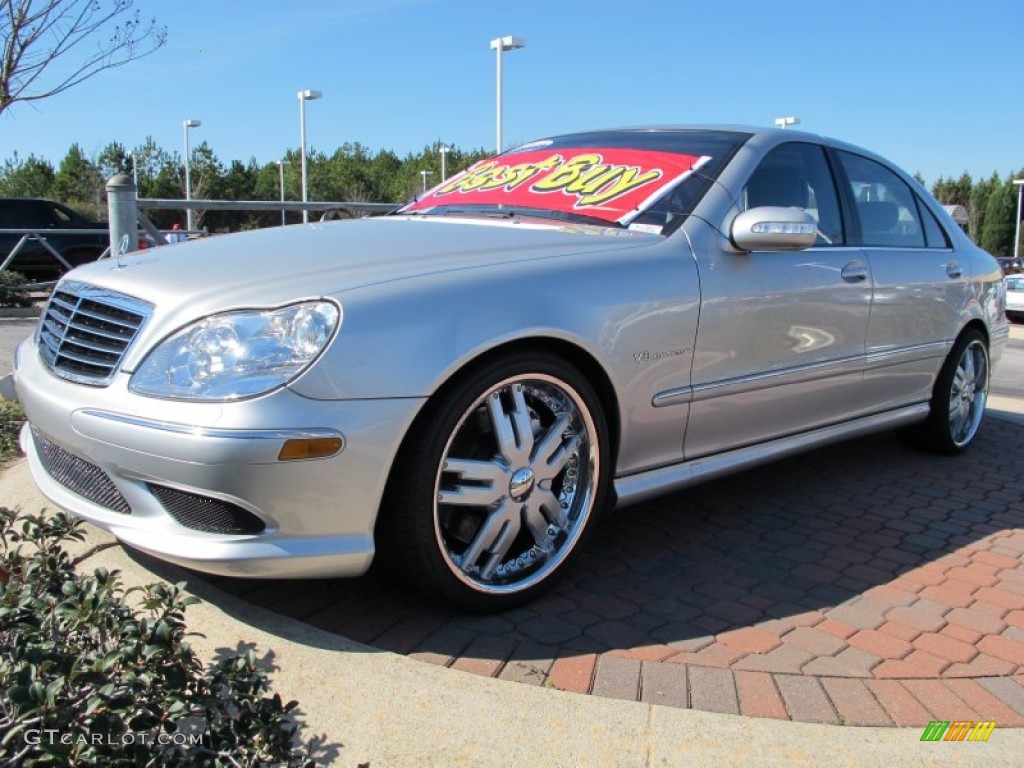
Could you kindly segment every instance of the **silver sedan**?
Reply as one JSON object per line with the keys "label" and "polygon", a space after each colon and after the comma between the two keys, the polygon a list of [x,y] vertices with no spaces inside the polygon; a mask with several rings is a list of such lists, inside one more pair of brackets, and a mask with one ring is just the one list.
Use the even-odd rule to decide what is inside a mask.
{"label": "silver sedan", "polygon": [[889,427],[921,447],[954,455],[972,444],[983,416],[990,373],[1006,342],[1005,293],[997,261],[974,246],[917,182],[879,157],[850,145],[796,132],[728,127],[629,129],[547,137],[477,164],[387,217],[286,227],[205,240],[78,268],[56,287],[34,337],[18,350],[16,384],[29,420],[21,437],[37,485],[52,501],[155,556],[211,573],[267,577],[356,576],[381,555],[401,569],[410,584],[472,610],[498,610],[531,599],[570,567],[601,512],[829,442]]}

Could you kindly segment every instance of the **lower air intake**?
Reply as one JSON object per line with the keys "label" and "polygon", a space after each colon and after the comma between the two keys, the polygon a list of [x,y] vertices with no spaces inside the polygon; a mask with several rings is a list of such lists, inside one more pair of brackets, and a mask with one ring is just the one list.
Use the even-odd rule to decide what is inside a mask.
{"label": "lower air intake", "polygon": [[257,534],[265,530],[265,524],[258,517],[236,505],[218,499],[164,486],[149,484],[149,489],[173,518],[184,527],[203,532],[222,534]]}

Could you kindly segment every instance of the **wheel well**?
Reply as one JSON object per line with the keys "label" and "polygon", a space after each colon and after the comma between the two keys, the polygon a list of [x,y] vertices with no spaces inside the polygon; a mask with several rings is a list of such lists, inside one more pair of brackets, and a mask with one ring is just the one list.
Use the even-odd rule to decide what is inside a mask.
{"label": "wheel well", "polygon": [[617,457],[621,427],[619,407],[613,386],[603,367],[588,353],[574,344],[558,339],[544,337],[515,340],[490,349],[469,361],[448,378],[430,397],[428,402],[419,412],[408,429],[399,449],[399,457],[405,452],[407,441],[421,428],[422,422],[430,416],[430,404],[437,401],[438,397],[470,371],[495,359],[514,353],[533,351],[555,355],[569,362],[581,372],[595,389],[605,414],[610,442],[608,455]]}
{"label": "wheel well", "polygon": [[989,346],[990,342],[990,337],[987,329],[984,323],[978,319],[973,319],[964,326],[957,338],[958,339],[966,332],[973,329],[980,331],[985,338],[986,346]]}

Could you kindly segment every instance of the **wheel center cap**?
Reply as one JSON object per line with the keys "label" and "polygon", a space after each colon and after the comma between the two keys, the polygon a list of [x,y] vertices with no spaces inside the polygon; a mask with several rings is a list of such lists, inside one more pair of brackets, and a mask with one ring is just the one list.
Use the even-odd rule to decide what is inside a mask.
{"label": "wheel center cap", "polygon": [[509,493],[513,500],[517,501],[521,501],[527,497],[533,490],[535,483],[535,476],[532,470],[528,466],[515,471],[511,477],[509,487]]}

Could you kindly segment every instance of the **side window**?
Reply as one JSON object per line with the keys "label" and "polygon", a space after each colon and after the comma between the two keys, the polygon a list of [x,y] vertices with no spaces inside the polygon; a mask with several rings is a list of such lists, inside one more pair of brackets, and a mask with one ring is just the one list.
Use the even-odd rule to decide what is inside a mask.
{"label": "side window", "polygon": [[844,151],[837,151],[850,184],[850,192],[861,226],[863,246],[884,247],[925,247],[925,236],[914,194],[908,185],[893,172],[875,161]]}
{"label": "side window", "polygon": [[811,144],[794,142],[781,145],[770,151],[752,175],[742,191],[742,203],[745,209],[764,206],[800,207],[817,220],[818,230],[816,246],[844,245],[842,220],[834,181],[822,147]]}
{"label": "side window", "polygon": [[58,226],[70,227],[70,223],[72,222],[72,217],[64,210],[55,206],[52,211],[52,215],[56,221]]}
{"label": "side window", "polygon": [[935,217],[918,197],[917,201],[923,224],[927,247],[932,248],[947,248],[951,247],[947,234]]}

